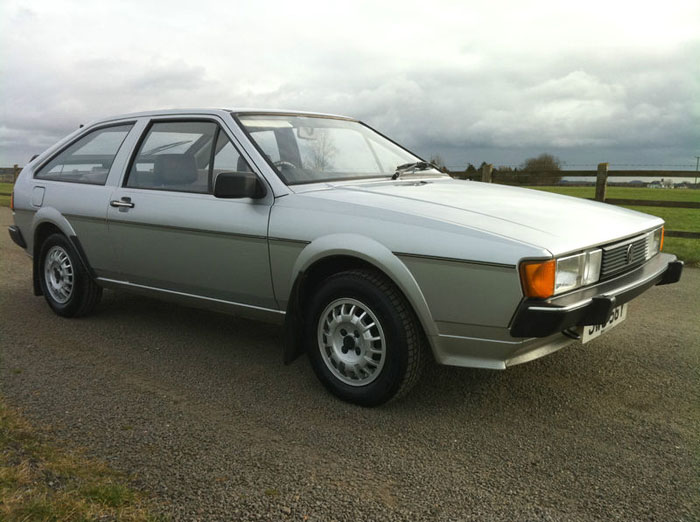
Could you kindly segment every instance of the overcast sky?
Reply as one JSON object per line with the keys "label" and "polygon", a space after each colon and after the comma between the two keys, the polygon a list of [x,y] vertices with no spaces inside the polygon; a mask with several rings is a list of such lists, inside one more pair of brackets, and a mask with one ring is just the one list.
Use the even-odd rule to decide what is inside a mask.
{"label": "overcast sky", "polygon": [[401,2],[207,1],[26,1],[2,0],[0,7],[0,70],[2,101],[0,116],[0,166],[24,163],[82,123],[108,115],[147,109],[185,107],[248,107],[299,109],[338,113],[358,117],[426,157],[438,152],[448,165],[463,168],[468,162],[516,165],[541,152],[553,153],[570,166],[608,161],[614,165],[693,165],[700,150],[700,2],[694,1],[481,2],[459,1]]}

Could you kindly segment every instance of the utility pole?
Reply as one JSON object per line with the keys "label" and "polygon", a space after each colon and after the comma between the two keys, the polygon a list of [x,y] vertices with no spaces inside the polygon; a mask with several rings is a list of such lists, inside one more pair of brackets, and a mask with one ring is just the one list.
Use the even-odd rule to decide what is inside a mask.
{"label": "utility pole", "polygon": [[700,156],[695,156],[696,158],[696,169],[695,184],[695,188],[697,188],[698,180],[698,167],[700,164]]}

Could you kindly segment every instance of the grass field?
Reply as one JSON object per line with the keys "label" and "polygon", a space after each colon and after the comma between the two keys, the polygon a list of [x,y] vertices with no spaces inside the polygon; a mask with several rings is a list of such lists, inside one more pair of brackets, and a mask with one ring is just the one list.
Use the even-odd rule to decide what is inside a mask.
{"label": "grass field", "polygon": [[143,496],[129,487],[125,477],[109,469],[106,465],[54,448],[40,434],[12,409],[8,407],[0,396],[0,521],[73,521],[106,520],[147,521],[160,519],[149,513]]}
{"label": "grass field", "polygon": [[[680,189],[658,189],[615,187],[608,187],[606,195],[610,198],[632,199],[647,200],[700,202],[700,190]],[[673,208],[644,206],[627,206],[631,209],[660,217],[666,221],[665,229],[670,230],[700,232],[700,209]],[[696,266],[700,265],[700,239],[666,238],[664,244],[664,251],[676,255],[690,265]],[[595,187],[561,187],[557,186],[541,187],[534,186],[529,188],[562,194],[577,197],[590,198],[594,196]]]}
{"label": "grass field", "polygon": [[[664,201],[677,201],[700,202],[700,190],[682,189],[659,189],[616,187],[608,187],[606,193],[606,197],[611,198],[638,199]],[[593,198],[595,195],[595,187],[543,186],[545,187],[533,186],[529,187],[530,188],[572,196],[584,198]]]}
{"label": "grass field", "polygon": [[[13,183],[0,183],[0,194],[10,194],[12,191]],[[6,196],[0,195],[0,206],[8,207],[10,204],[10,197]]]}
{"label": "grass field", "polygon": [[666,221],[666,229],[670,230],[700,232],[700,209],[671,208],[661,207],[637,206],[625,206],[627,208],[660,217]]}

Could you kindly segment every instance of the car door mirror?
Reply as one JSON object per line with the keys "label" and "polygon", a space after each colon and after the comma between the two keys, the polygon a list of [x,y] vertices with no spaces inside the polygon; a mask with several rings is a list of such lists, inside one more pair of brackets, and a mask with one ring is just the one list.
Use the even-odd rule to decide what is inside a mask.
{"label": "car door mirror", "polygon": [[249,198],[258,199],[264,197],[266,193],[266,189],[255,174],[250,172],[222,172],[216,178],[214,188],[214,196],[218,198],[225,198],[230,199],[251,197]]}

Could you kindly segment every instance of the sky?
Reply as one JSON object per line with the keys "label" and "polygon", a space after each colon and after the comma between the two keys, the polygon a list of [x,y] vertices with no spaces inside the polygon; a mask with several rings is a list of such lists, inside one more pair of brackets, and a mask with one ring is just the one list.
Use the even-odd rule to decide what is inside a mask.
{"label": "sky", "polygon": [[623,2],[614,0],[579,2],[430,1],[265,1],[135,1],[1,0],[0,7],[0,166],[24,163],[82,124],[102,117],[143,110],[184,107],[273,108],[330,112],[359,118],[427,159],[437,153],[450,168],[463,169],[468,163],[516,166],[545,151],[558,157],[566,167],[584,169],[605,161],[624,169],[651,166],[695,170],[696,155],[700,155],[700,5],[699,1]]}

